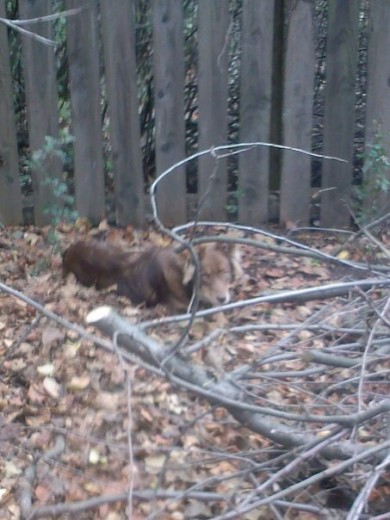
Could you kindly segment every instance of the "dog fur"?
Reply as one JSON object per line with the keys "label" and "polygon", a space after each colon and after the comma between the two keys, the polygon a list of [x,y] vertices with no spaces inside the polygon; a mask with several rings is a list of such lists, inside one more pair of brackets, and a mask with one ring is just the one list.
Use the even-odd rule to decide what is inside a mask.
{"label": "dog fur", "polygon": [[62,262],[62,271],[64,279],[69,273],[73,273],[78,281],[83,285],[89,287],[94,286],[99,290],[106,288],[116,283],[125,266],[129,261],[129,255],[119,248],[109,244],[95,240],[80,241],[73,244],[63,253]]}
{"label": "dog fur", "polygon": [[147,306],[153,306],[159,304],[167,305],[172,311],[184,308],[190,299],[190,292],[183,282],[184,270],[183,258],[172,249],[168,248],[152,247],[143,252],[135,261],[128,263],[118,279],[118,293],[127,297],[135,303],[146,303]]}
{"label": "dog fur", "polygon": [[[117,283],[117,293],[127,297],[135,303],[144,303],[148,306],[163,304],[173,311],[186,310],[190,301],[194,285],[195,268],[187,253],[176,253],[173,248],[152,247],[141,253],[129,254],[114,246],[93,241],[75,243],[66,250],[63,256],[63,275],[73,272],[80,283],[102,289]],[[200,267],[200,284],[199,299],[203,304],[214,306],[230,302],[230,289],[233,279],[241,274],[239,251],[234,245],[219,243],[196,245],[195,250],[198,255]]]}

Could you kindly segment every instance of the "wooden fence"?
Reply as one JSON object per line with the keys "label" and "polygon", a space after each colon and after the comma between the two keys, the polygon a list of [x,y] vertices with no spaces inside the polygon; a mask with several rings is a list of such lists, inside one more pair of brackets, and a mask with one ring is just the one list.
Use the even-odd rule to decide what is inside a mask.
{"label": "wooden fence", "polygon": [[[327,226],[347,226],[351,220],[348,205],[352,189],[354,148],[357,132],[367,144],[374,142],[379,127],[385,150],[390,151],[390,30],[390,2],[382,0],[369,3],[368,13],[366,0],[329,0],[325,60],[319,61],[316,45],[319,37],[315,11],[324,1],[243,0],[236,30],[229,0],[195,0],[197,48],[193,50],[193,63],[186,62],[183,23],[183,2],[179,0],[153,0],[150,7],[153,55],[155,167],[158,176],[176,163],[181,164],[158,184],[157,199],[160,218],[167,226],[182,223],[188,219],[188,198],[186,194],[186,167],[185,87],[189,74],[195,79],[197,108],[192,117],[198,128],[198,151],[211,150],[197,158],[197,199],[200,219],[227,221],[229,151],[214,149],[220,145],[243,143],[275,143],[340,158],[346,162],[322,158],[321,224]],[[112,150],[115,217],[117,225],[143,225],[146,217],[136,48],[135,0],[64,0],[64,9],[70,11],[66,17],[69,88],[72,111],[70,125],[74,140],[74,185],[75,209],[95,223],[106,216],[106,171],[103,153],[103,133]],[[292,150],[282,150],[276,160],[269,146],[247,144],[238,156],[237,219],[242,224],[259,225],[270,219],[269,204],[271,188],[279,193],[278,217],[284,222],[308,223],[312,191],[312,157]],[[19,0],[20,20],[33,20],[17,27],[45,38],[47,42],[25,33],[21,37],[30,152],[43,149],[47,135],[57,140],[62,122],[60,117],[53,26],[53,20],[44,18],[52,13],[54,1]],[[23,222],[23,209],[13,96],[14,92],[9,47],[9,31],[16,31],[5,18],[5,0],[0,1],[0,223],[8,225]],[[43,165],[32,164],[33,205],[36,225],[44,225],[52,218],[44,209],[64,202],[52,187],[61,182],[62,164],[56,155],[48,155]],[[229,89],[233,74],[239,74],[238,131],[232,134],[228,114]],[[364,53],[364,61],[364,125],[356,119],[357,69]],[[232,40],[239,38],[239,59],[232,63],[230,52]],[[109,129],[103,128],[102,95],[108,104]],[[320,135],[320,145],[313,146],[313,131]],[[314,106],[315,84],[321,103]]]}

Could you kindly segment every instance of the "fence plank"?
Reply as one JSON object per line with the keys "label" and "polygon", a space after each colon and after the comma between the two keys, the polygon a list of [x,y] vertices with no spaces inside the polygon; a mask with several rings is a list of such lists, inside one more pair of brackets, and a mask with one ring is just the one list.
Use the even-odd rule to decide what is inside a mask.
{"label": "fence plank", "polygon": [[[0,56],[0,157],[0,223],[3,225],[16,225],[22,223],[22,209],[17,145],[16,130],[12,93],[12,86],[7,33],[6,25],[0,24]],[[0,17],[5,18],[5,0],[0,0]]]}
{"label": "fence plank", "polygon": [[326,79],[324,113],[324,154],[339,157],[349,162],[345,163],[327,160],[323,161],[322,184],[323,192],[321,198],[321,224],[325,226],[341,227],[350,225],[350,217],[346,203],[348,203],[351,191],[352,177],[353,144],[355,115],[354,111],[355,99],[355,80],[357,61],[358,21],[360,0],[350,0],[346,2],[341,2],[337,0],[329,0],[329,9],[327,51]]}
{"label": "fence plank", "polygon": [[[155,116],[156,126],[155,130],[156,162],[157,175],[185,157],[184,83],[184,53],[182,0],[161,0],[152,4],[153,8],[154,76],[155,102]],[[161,182],[158,188],[157,202],[160,217],[165,224],[170,226],[180,224],[186,221],[186,189],[185,166],[181,166]]]}
{"label": "fence plank", "polygon": [[[370,11],[369,20],[368,65],[367,86],[366,127],[365,144],[374,144],[378,137],[382,140],[382,144],[388,158],[390,158],[390,86],[389,82],[390,74],[390,54],[388,50],[390,46],[390,2],[371,2],[369,7]],[[390,193],[383,191],[376,202],[378,214],[388,212],[390,208]],[[365,204],[372,206],[374,199],[369,197]],[[390,173],[388,169],[380,173],[389,177]]]}
{"label": "fence plank", "polygon": [[[229,0],[212,1],[208,0],[199,0],[198,23],[199,74],[198,78],[199,122],[199,150],[201,151],[227,142],[227,108],[228,86],[227,80],[228,64],[229,18]],[[202,207],[200,213],[201,218],[219,221],[226,219],[227,192],[227,184],[226,159],[216,159],[210,155],[200,157],[199,166],[198,200],[202,202]]]}
{"label": "fence plank", "polygon": [[[242,45],[241,68],[240,117],[240,131],[239,138],[240,142],[269,142],[270,138],[271,104],[272,73],[272,54],[274,1],[260,2],[253,0],[244,0],[242,8]],[[258,147],[240,154],[239,161],[239,221],[245,224],[258,225],[268,220],[269,156],[269,148],[263,147]]]}
{"label": "fence plank", "polygon": [[[76,208],[81,215],[87,217],[95,224],[102,219],[105,213],[104,190],[104,178],[100,102],[99,52],[97,40],[97,20],[95,0],[84,0],[79,13],[67,18],[67,24],[68,33],[67,42],[72,110],[72,127],[75,139],[75,184]],[[66,0],[66,9],[72,9],[80,7],[80,0]]]}
{"label": "fence plank", "polygon": [[136,80],[137,76],[135,56],[135,35],[133,7],[128,0],[102,0],[101,5],[105,72],[110,118],[110,131],[113,161],[114,165],[116,221],[117,225],[133,224],[139,226],[143,224],[144,212],[144,186],[142,166],[141,147]]}
{"label": "fence plank", "polygon": [[[291,11],[288,30],[285,72],[285,83],[283,118],[283,136],[285,145],[311,151],[311,145],[314,79],[315,63],[314,50],[313,9],[311,0],[298,0]],[[309,223],[311,172],[311,157],[286,150],[283,155],[280,202],[280,222],[290,221],[305,224]]]}
{"label": "fence plank", "polygon": [[[60,218],[64,201],[54,195],[55,183],[60,179],[62,166],[57,156],[49,153],[45,144],[45,137],[50,136],[57,141],[59,136],[57,88],[56,77],[54,47],[43,43],[27,36],[22,36],[23,57],[29,137],[29,143],[31,152],[42,150],[46,156],[32,164],[32,178],[34,198],[34,215],[36,225],[43,225],[52,222],[53,213]],[[52,13],[52,2],[48,0],[33,2],[26,0],[21,0],[19,4],[21,18],[28,19],[38,18]],[[47,38],[52,38],[52,22],[40,22],[25,27],[31,31]]]}

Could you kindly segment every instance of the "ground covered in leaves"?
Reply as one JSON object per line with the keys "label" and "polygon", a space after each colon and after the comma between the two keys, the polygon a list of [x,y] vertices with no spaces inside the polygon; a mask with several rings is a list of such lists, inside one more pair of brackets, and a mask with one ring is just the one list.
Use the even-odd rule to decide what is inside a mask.
{"label": "ground covered in leaves", "polygon": [[[21,508],[70,503],[82,504],[76,512],[55,512],[61,518],[120,520],[131,516],[126,498],[132,486],[132,519],[214,519],[226,511],[226,496],[241,496],[253,483],[254,476],[247,468],[248,460],[256,467],[256,478],[260,483],[273,472],[269,459],[284,455],[270,440],[240,425],[224,408],[214,407],[199,396],[171,384],[169,380],[135,363],[124,366],[116,352],[109,352],[37,310],[30,303],[4,291],[0,293],[0,499],[1,519],[20,518]],[[372,317],[367,312],[363,295],[344,299],[250,303],[227,311],[224,322],[212,315],[196,320],[183,349],[190,361],[207,367],[218,377],[246,366],[244,391],[257,405],[295,414],[354,413],[360,397],[363,410],[390,391],[388,356],[370,367],[379,376],[367,381],[360,396],[352,381],[350,393],[339,393],[343,380],[352,378],[350,367],[323,369],[310,357],[332,345],[341,357],[356,356],[362,351],[352,347],[356,326],[360,331]],[[170,240],[153,230],[138,232],[133,229],[117,230],[104,225],[89,231],[86,226],[59,226],[53,241],[52,229],[3,229],[0,234],[0,281],[68,321],[86,328],[85,315],[100,305],[110,305],[133,323],[146,323],[145,331],[166,346],[174,344],[184,331],[186,322],[170,322],[164,315],[164,310],[136,307],[110,289],[100,292],[80,286],[73,278],[61,279],[61,250],[80,237],[94,236],[127,248],[141,248],[147,243],[168,245]],[[241,245],[244,276],[234,284],[231,301],[243,303],[257,297],[358,278],[359,274],[346,266],[303,255],[288,254],[283,248],[291,246],[269,236],[235,229],[231,237],[259,240],[265,247]],[[366,249],[355,242],[343,246],[348,236],[304,231],[292,238],[322,252],[346,260],[365,261]],[[277,502],[271,508],[267,503],[239,517],[249,519],[278,518],[278,506],[286,518],[317,519],[316,510],[287,509]],[[301,502],[321,508],[332,506],[323,480],[302,492]],[[282,476],[273,491],[291,485],[291,480],[307,478],[314,469],[306,463],[295,473]],[[390,496],[388,474],[372,496],[381,512]],[[376,421],[354,434],[373,442],[380,428]],[[340,499],[341,509],[348,509],[348,495],[359,492],[359,475]],[[226,228],[201,229],[200,236],[224,234]],[[325,433],[327,426],[313,423],[312,431]],[[374,302],[386,298],[379,290],[373,296]],[[124,370],[129,374],[130,385],[125,383]],[[95,508],[86,507],[95,500]],[[90,326],[89,333],[99,334]]]}

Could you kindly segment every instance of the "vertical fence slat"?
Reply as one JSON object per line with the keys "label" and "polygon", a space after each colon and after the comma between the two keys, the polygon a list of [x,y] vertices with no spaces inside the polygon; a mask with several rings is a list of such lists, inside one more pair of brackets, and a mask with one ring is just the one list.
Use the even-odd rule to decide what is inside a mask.
{"label": "vertical fence slat", "polygon": [[326,78],[324,114],[324,142],[323,151],[325,155],[337,156],[349,162],[344,163],[328,160],[323,160],[322,183],[322,188],[326,190],[321,194],[321,224],[325,226],[341,227],[350,225],[350,217],[346,203],[348,203],[351,191],[352,177],[353,144],[355,117],[355,81],[357,61],[358,26],[359,8],[360,0],[351,0],[347,2],[335,0],[329,0],[329,9],[327,51]]}
{"label": "vertical fence slat", "polygon": [[[370,9],[369,23],[368,54],[367,91],[366,122],[366,131],[365,140],[366,144],[374,144],[377,138],[381,139],[386,155],[390,158],[390,55],[390,2],[370,2]],[[374,209],[379,213],[389,212],[390,193],[383,191],[375,203],[378,207]],[[365,204],[371,206],[374,202],[369,196]],[[386,175],[389,181],[390,171],[380,173]]]}
{"label": "vertical fence slat", "polygon": [[[270,136],[271,102],[272,70],[272,55],[274,0],[260,3],[256,0],[245,0],[243,4],[241,74],[240,99],[240,129],[239,138],[240,142],[269,142]],[[240,154],[239,161],[239,221],[245,224],[258,225],[268,220],[269,157],[269,147],[258,147]]]}
{"label": "vertical fence slat", "polygon": [[136,80],[137,76],[135,56],[135,35],[133,5],[127,0],[102,0],[101,4],[105,71],[110,119],[110,132],[114,167],[116,219],[118,225],[134,224],[139,226],[143,224],[144,214],[144,186],[142,166],[141,147]]}
{"label": "vertical fence slat", "polygon": [[[287,42],[284,88],[283,129],[284,145],[299,148],[310,151],[311,143],[315,59],[314,57],[313,8],[311,0],[297,0],[290,14]],[[283,155],[280,204],[280,218],[281,222],[291,221],[306,225],[309,220],[311,172],[311,157],[284,150]]]}
{"label": "vertical fence slat", "polygon": [[[12,92],[11,72],[10,68],[7,29],[4,24],[0,24],[0,56],[0,169],[0,223],[3,225],[16,225],[22,223],[22,209],[18,157],[16,130]],[[0,0],[0,17],[5,18],[5,0]]]}
{"label": "vertical fence slat", "polygon": [[67,27],[68,31],[67,42],[72,110],[72,128],[75,139],[74,147],[75,155],[75,184],[76,208],[82,216],[89,218],[92,222],[96,223],[105,215],[104,186],[104,172],[103,163],[100,94],[99,55],[97,36],[97,17],[95,0],[85,0],[81,3],[77,0],[66,0],[66,9],[74,9],[80,7],[80,12],[67,18]]}
{"label": "vertical fence slat", "polygon": [[[228,85],[227,80],[229,28],[229,0],[212,1],[208,0],[199,0],[198,35],[199,62],[198,91],[199,121],[199,150],[202,151],[211,147],[227,143],[227,107]],[[209,155],[200,157],[199,164],[198,202],[204,200],[200,214],[201,218],[219,221],[226,219],[227,187],[226,159],[217,160]]]}
{"label": "vertical fence slat", "polygon": [[[22,39],[26,94],[30,152],[45,149],[45,136],[50,136],[58,140],[59,133],[57,87],[55,66],[54,47],[24,35]],[[34,196],[34,208],[35,224],[42,225],[49,223],[53,217],[45,210],[60,211],[63,206],[63,200],[56,198],[53,191],[54,187],[52,180],[61,178],[61,164],[57,157],[51,154],[41,161],[33,163],[32,176]],[[30,19],[42,17],[51,13],[52,5],[51,0],[43,0],[36,2],[21,0],[19,4],[21,18]],[[46,38],[52,38],[52,22],[40,22],[27,26],[27,29]]]}
{"label": "vertical fence slat", "polygon": [[[184,78],[183,3],[179,0],[162,0],[152,3],[153,14],[154,78],[155,100],[155,115],[156,127],[155,131],[156,163],[157,175],[185,157],[184,87]],[[186,189],[185,166],[181,166],[162,181],[158,188],[157,200],[158,204],[159,216],[166,225],[177,225],[186,221]]]}

